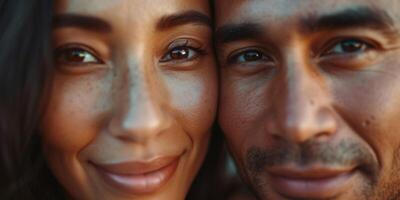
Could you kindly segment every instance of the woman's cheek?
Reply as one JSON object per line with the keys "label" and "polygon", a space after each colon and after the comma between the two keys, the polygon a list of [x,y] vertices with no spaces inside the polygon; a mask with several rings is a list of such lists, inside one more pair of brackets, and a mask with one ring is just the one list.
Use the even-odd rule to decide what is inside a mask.
{"label": "woman's cheek", "polygon": [[102,118],[104,118],[111,105],[107,103],[108,99],[106,95],[108,91],[106,85],[102,84],[90,77],[81,79],[74,77],[72,81],[70,76],[65,78],[62,76],[55,78],[48,105],[45,111],[45,115],[42,122],[41,130],[45,145],[55,149],[70,152],[78,152],[94,139],[99,131],[100,131]]}
{"label": "woman's cheek", "polygon": [[171,92],[171,100],[176,110],[179,110],[182,115],[180,118],[185,129],[192,134],[202,134],[208,131],[212,124],[215,118],[217,97],[217,85],[216,78],[212,76],[213,72],[202,72],[208,76],[206,76],[199,74],[193,76],[187,79],[183,79],[179,81],[170,83]]}

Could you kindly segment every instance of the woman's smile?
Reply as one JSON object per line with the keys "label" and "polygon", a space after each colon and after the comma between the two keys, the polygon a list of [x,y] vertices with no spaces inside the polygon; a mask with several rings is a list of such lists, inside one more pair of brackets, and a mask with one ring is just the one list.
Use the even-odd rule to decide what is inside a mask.
{"label": "woman's smile", "polygon": [[130,161],[122,163],[110,164],[105,164],[91,163],[97,171],[99,175],[103,178],[106,183],[116,188],[132,194],[139,194],[150,193],[155,191],[164,185],[174,174],[180,161],[181,154],[177,156],[167,156],[161,157],[147,161]]}

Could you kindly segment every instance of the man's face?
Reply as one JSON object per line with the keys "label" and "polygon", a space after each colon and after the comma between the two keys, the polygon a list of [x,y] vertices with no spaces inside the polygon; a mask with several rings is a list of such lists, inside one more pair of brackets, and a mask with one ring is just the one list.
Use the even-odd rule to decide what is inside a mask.
{"label": "man's face", "polygon": [[400,19],[400,2],[396,0],[303,0],[299,1],[285,0],[217,0],[216,5],[216,13],[217,21],[216,40],[221,68],[221,96],[219,122],[226,135],[229,146],[244,179],[251,187],[260,199],[273,200],[291,199],[314,200],[391,200],[400,197],[400,120],[400,35],[399,31]]}

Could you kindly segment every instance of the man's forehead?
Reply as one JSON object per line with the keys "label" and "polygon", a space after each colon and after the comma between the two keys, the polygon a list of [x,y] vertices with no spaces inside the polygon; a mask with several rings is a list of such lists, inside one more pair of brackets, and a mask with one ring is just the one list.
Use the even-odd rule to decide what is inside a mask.
{"label": "man's forehead", "polygon": [[311,16],[328,15],[332,13],[339,12],[346,10],[360,8],[369,8],[372,10],[381,10],[395,18],[399,19],[400,17],[398,10],[400,10],[400,1],[396,0],[323,0],[325,1],[317,0],[301,0],[297,1],[289,0],[217,0],[216,3],[216,7],[217,25],[246,22],[258,22],[263,21],[268,22],[281,21],[286,18],[298,18],[298,19]]}

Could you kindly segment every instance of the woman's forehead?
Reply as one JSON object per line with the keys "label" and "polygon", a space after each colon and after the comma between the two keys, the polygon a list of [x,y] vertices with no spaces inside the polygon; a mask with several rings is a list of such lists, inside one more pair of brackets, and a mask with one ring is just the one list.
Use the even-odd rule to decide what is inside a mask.
{"label": "woman's forehead", "polygon": [[55,11],[57,13],[62,13],[69,12],[76,13],[95,14],[112,12],[116,15],[126,15],[128,10],[129,14],[138,15],[153,15],[159,12],[171,13],[187,9],[196,9],[204,12],[209,13],[209,6],[208,1],[200,0],[150,0],[152,1],[144,0],[78,0],[59,0],[56,2]]}

